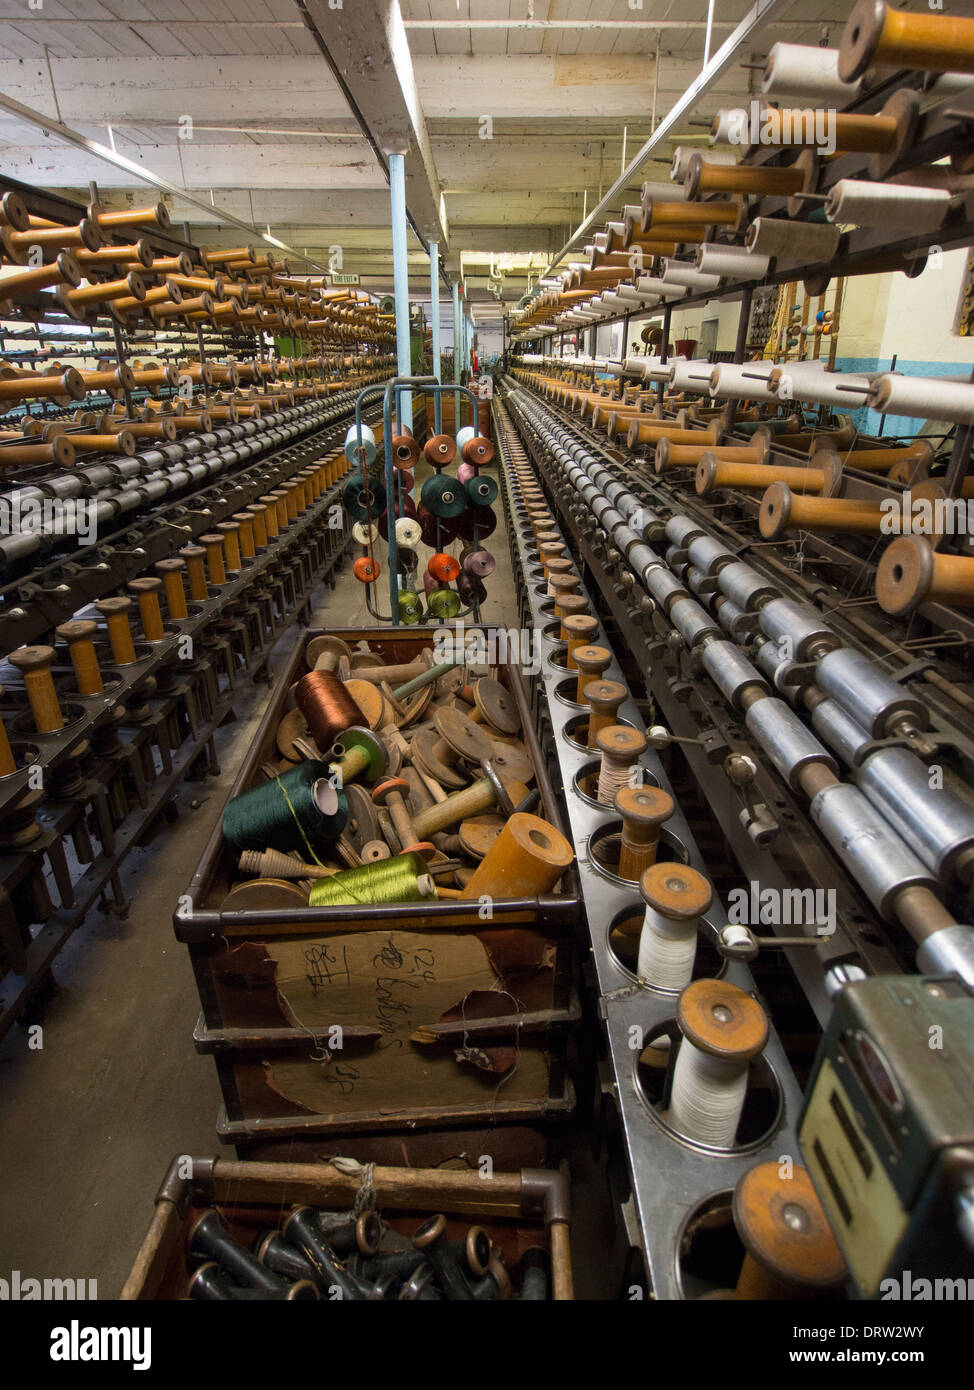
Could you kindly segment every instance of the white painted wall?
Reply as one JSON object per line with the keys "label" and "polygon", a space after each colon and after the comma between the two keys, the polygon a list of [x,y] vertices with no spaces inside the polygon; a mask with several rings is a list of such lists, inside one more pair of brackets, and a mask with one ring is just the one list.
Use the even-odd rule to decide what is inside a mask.
{"label": "white painted wall", "polygon": [[879,351],[880,359],[896,353],[903,360],[974,364],[974,338],[953,335],[953,328],[966,267],[968,251],[959,249],[933,257],[921,275],[912,281],[901,274],[884,278],[889,279],[888,304]]}

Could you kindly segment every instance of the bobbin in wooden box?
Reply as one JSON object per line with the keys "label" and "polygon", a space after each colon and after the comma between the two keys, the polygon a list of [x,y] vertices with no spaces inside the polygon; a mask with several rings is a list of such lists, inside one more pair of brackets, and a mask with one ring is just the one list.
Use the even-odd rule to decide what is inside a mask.
{"label": "bobbin in wooden box", "polygon": [[[193,1038],[199,1051],[213,1053],[225,1102],[217,1130],[227,1142],[304,1138],[326,1133],[381,1134],[393,1130],[495,1123],[520,1124],[568,1116],[574,1105],[566,1058],[567,1033],[581,1014],[575,987],[575,934],[580,924],[577,874],[570,864],[553,892],[529,898],[492,899],[486,915],[480,899],[312,906],[285,882],[262,903],[262,889],[238,883],[240,854],[227,844],[221,827],[214,832],[175,919],[176,935],[189,945],[203,1009]],[[374,661],[403,667],[433,647],[434,630],[411,627],[381,633],[365,629],[309,633],[282,671],[255,741],[232,790],[232,799],[276,776],[301,726],[290,692],[308,669],[307,650],[323,640],[367,645]],[[538,815],[560,833],[561,818],[516,667],[492,665],[487,694],[502,688],[521,737],[506,746],[509,760],[530,759]],[[378,835],[367,788],[348,795],[359,846]]]}
{"label": "bobbin in wooden box", "polygon": [[[473,1230],[483,1231],[477,1245],[489,1243],[488,1273],[498,1280],[496,1290],[478,1269],[465,1275],[478,1299],[502,1299],[512,1296],[569,1300],[573,1299],[568,1178],[562,1172],[543,1169],[496,1170],[487,1178],[481,1171],[377,1167],[371,1171],[371,1195],[385,1231],[379,1248],[408,1249],[408,1241],[431,1215],[446,1217],[445,1240],[470,1242]],[[153,1219],[120,1295],[123,1301],[181,1300],[204,1257],[192,1255],[191,1230],[207,1212],[217,1210],[227,1237],[249,1251],[258,1250],[269,1275],[275,1263],[265,1235],[280,1228],[290,1206],[351,1212],[365,1175],[347,1171],[351,1165],[245,1162],[181,1155],[174,1159],[156,1197]],[[226,1274],[220,1269],[211,1284],[202,1278],[192,1297],[225,1297]],[[422,1299],[428,1282],[421,1279],[413,1290],[400,1278],[401,1289],[389,1289],[390,1295]],[[424,1269],[427,1260],[420,1251],[416,1256],[417,1269]],[[530,1269],[533,1290],[529,1295],[525,1277]]]}

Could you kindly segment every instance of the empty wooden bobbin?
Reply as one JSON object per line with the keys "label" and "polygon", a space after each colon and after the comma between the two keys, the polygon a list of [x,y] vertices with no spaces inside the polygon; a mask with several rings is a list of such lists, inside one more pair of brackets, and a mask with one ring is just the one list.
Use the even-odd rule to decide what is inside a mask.
{"label": "empty wooden bobbin", "polygon": [[68,644],[70,658],[75,674],[78,692],[83,696],[93,696],[103,693],[103,683],[93,639],[99,628],[95,621],[88,619],[70,621],[60,625],[55,630],[57,635]]}
{"label": "empty wooden bobbin", "polygon": [[838,76],[844,82],[853,82],[875,66],[895,68],[917,68],[928,71],[974,73],[974,19],[946,13],[911,13],[874,0],[858,0],[847,22],[841,38],[838,62]]}
{"label": "empty wooden bobbin", "polygon": [[462,897],[475,899],[485,896],[496,898],[531,898],[550,892],[574,859],[574,848],[562,833],[541,818],[527,813],[515,813],[510,818],[462,891]]}
{"label": "empty wooden bobbin", "polygon": [[256,554],[256,548],[254,524],[254,517],[248,512],[240,512],[234,514],[232,518],[239,526],[239,544],[241,557],[245,560],[254,558]]}
{"label": "empty wooden bobbin", "polygon": [[479,861],[483,859],[492,847],[501,833],[506,823],[504,817],[494,814],[487,814],[482,816],[470,817],[462,822],[459,828],[459,836],[460,846],[466,854]]}
{"label": "empty wooden bobbin", "polygon": [[242,568],[242,563],[240,541],[240,522],[231,520],[218,523],[217,530],[223,538],[226,557],[225,563],[227,572],[239,572]]}
{"label": "empty wooden bobbin", "polygon": [[224,556],[224,543],[222,534],[218,532],[209,532],[198,537],[200,545],[205,548],[209,584],[214,587],[219,587],[225,585],[227,580]]}
{"label": "empty wooden bobbin", "polygon": [[[1,718],[0,720],[0,779],[9,776],[17,771],[17,762],[10,744],[8,734]],[[2,687],[0,687],[0,695],[2,695]]]}
{"label": "empty wooden bobbin", "polygon": [[655,863],[644,870],[640,878],[640,891],[645,907],[640,939],[637,970],[641,981],[655,988],[677,991],[684,989],[691,981],[696,951],[700,918],[712,905],[712,889],[708,881],[693,868],[677,863]]}
{"label": "empty wooden bobbin", "polygon": [[736,1298],[742,1300],[786,1300],[821,1297],[837,1291],[847,1279],[847,1266],[806,1168],[791,1164],[785,1177],[780,1162],[773,1160],[754,1166],[737,1181],[733,1202],[733,1221],[746,1252],[736,1287]]}
{"label": "empty wooden bobbin", "polygon": [[695,477],[695,489],[700,496],[724,487],[745,490],[765,491],[771,484],[778,482],[800,494],[832,495],[841,481],[842,465],[837,456],[830,451],[813,456],[813,466],[749,465],[718,460],[712,452],[704,453],[698,462]]}
{"label": "empty wooden bobbin", "polygon": [[569,596],[582,597],[577,593],[581,582],[579,575],[568,573],[561,575],[549,575],[549,591],[554,596],[556,614],[560,615],[558,608],[559,603]]}
{"label": "empty wooden bobbin", "polygon": [[482,677],[463,689],[462,695],[473,707],[468,717],[471,723],[484,726],[503,735],[514,735],[518,732],[521,722],[515,701],[508,690],[496,678]]}
{"label": "empty wooden bobbin", "polygon": [[467,787],[457,791],[414,815],[413,820],[414,828],[421,839],[427,839],[434,834],[458,824],[469,817],[498,809],[506,815],[513,815],[514,809],[529,795],[526,785],[513,782],[503,782],[491,766],[487,774]]}
{"label": "empty wooden bobbin", "polygon": [[576,647],[572,655],[578,674],[576,685],[575,703],[586,706],[585,689],[588,684],[602,675],[612,662],[612,654],[607,648],[597,645]]}
{"label": "empty wooden bobbin", "polygon": [[775,539],[793,530],[826,531],[880,535],[887,525],[887,511],[879,502],[845,498],[824,498],[806,494],[796,494],[783,484],[775,483],[770,486],[762,498],[759,516],[759,529],[764,539]]}
{"label": "empty wooden bobbin", "polygon": [[461,760],[476,765],[491,754],[493,744],[486,733],[458,710],[448,708],[437,710],[434,719],[437,736],[430,749],[433,761],[429,761],[424,751],[423,760],[435,775],[444,768],[451,769]]}
{"label": "empty wooden bobbin", "polygon": [[616,792],[632,780],[638,761],[645,753],[648,746],[646,736],[642,731],[623,725],[612,725],[599,731],[595,740],[595,746],[601,754],[601,760],[598,777],[597,800],[604,805],[613,806]]}
{"label": "empty wooden bobbin", "polygon": [[251,505],[245,509],[251,516],[253,520],[255,546],[259,549],[265,548],[268,544],[267,515],[267,507],[259,503]]}
{"label": "empty wooden bobbin", "polygon": [[206,602],[210,597],[205,568],[206,552],[204,547],[196,545],[181,548],[180,555],[186,566],[189,584],[190,598],[196,602]]}
{"label": "empty wooden bobbin", "polygon": [[656,446],[654,457],[654,472],[661,473],[678,468],[695,467],[706,454],[718,460],[729,463],[761,465],[768,461],[769,447],[767,438],[761,435],[753,445],[723,446],[706,443],[694,444],[675,444],[667,439],[661,439]]}
{"label": "empty wooden bobbin", "polygon": [[132,664],[137,660],[130,624],[129,615],[132,605],[131,600],[123,595],[97,601],[95,607],[105,617],[113,656],[114,663],[119,666]]}
{"label": "empty wooden bobbin", "polygon": [[561,622],[560,631],[560,638],[567,643],[565,665],[570,670],[578,669],[573,653],[580,648],[591,648],[594,639],[598,632],[599,623],[597,618],[584,613],[564,617]]}
{"label": "empty wooden bobbin", "polygon": [[596,738],[600,731],[617,723],[618,709],[628,696],[628,690],[621,682],[598,680],[589,682],[585,688],[584,695],[590,710],[587,723],[585,740],[589,748],[596,748]]}
{"label": "empty wooden bobbin", "polygon": [[554,602],[554,610],[556,617],[562,620],[562,624],[559,629],[559,640],[564,641],[568,640],[563,627],[564,619],[589,613],[589,601],[584,595],[577,593],[568,593],[568,594],[556,596]]}
{"label": "empty wooden bobbin", "polygon": [[169,617],[173,620],[185,619],[188,615],[182,575],[186,567],[185,561],[177,556],[156,563],[153,568],[162,581]]}
{"label": "empty wooden bobbin", "polygon": [[44,645],[32,645],[19,648],[10,653],[7,659],[22,675],[35,726],[37,733],[52,733],[64,728],[64,721],[54,684],[51,668],[55,653],[54,648]]}
{"label": "empty wooden bobbin", "polygon": [[159,597],[159,592],[162,587],[161,579],[154,577],[140,577],[129,582],[128,588],[137,597],[144,639],[148,642],[157,642],[164,639],[165,633]]}
{"label": "empty wooden bobbin", "polygon": [[685,987],[677,1004],[676,1019],[683,1036],[674,1068],[669,1121],[680,1134],[701,1143],[724,1148],[733,1147],[746,1095],[749,1064],[766,1046],[769,1028],[767,1017],[759,1002],[739,988],[719,979],[700,979]]}
{"label": "empty wooden bobbin", "polygon": [[409,795],[410,787],[408,781],[402,778],[390,778],[380,783],[372,792],[372,798],[374,803],[387,809],[402,852],[418,849],[420,839],[416,834],[405,798]]}
{"label": "empty wooden bobbin", "polygon": [[909,612],[923,602],[936,602],[959,607],[974,607],[974,557],[935,552],[925,538],[918,536],[903,536],[894,540],[881,556],[876,575],[876,594],[881,607],[888,613],[896,615]]}
{"label": "empty wooden bobbin", "polygon": [[672,797],[662,789],[648,785],[639,787],[625,786],[617,789],[613,805],[623,820],[618,875],[628,881],[637,882],[648,868],[656,862],[660,828],[673,815],[674,805]]}
{"label": "empty wooden bobbin", "polygon": [[269,539],[276,539],[280,533],[280,524],[276,497],[272,495],[266,495],[259,500],[264,510],[264,520],[267,535]]}

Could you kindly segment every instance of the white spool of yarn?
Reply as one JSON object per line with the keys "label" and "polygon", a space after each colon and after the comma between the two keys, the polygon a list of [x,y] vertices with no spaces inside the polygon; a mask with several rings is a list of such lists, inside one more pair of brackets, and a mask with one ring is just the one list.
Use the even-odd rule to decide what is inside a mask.
{"label": "white spool of yarn", "polygon": [[769,257],[751,255],[742,248],[714,243],[704,243],[697,247],[696,258],[697,268],[704,273],[739,280],[753,280],[762,278],[768,273],[770,262]]}
{"label": "white spool of yarn", "polygon": [[705,359],[675,359],[671,366],[670,384],[674,392],[687,391],[703,394],[709,394],[710,379],[714,365]]}
{"label": "white spool of yarn", "polygon": [[769,362],[749,362],[744,364],[720,363],[713,366],[710,381],[710,394],[718,399],[747,399],[764,402],[774,402],[777,398],[768,385],[767,380],[775,364]]}
{"label": "white spool of yarn", "polygon": [[395,532],[397,544],[410,549],[418,545],[422,537],[422,527],[416,519],[409,517],[401,517],[396,521]]}
{"label": "white spool of yarn", "polygon": [[847,410],[857,409],[864,405],[874,377],[866,374],[838,373],[825,370],[824,363],[796,362],[783,364],[772,374],[771,383],[780,400],[797,400],[805,403],[827,405]]}
{"label": "white spool of yarn", "polygon": [[745,247],[750,255],[764,256],[802,263],[831,260],[837,252],[841,236],[840,228],[820,223],[802,222],[784,218],[758,218],[751,223],[745,238]]}
{"label": "white spool of yarn", "polygon": [[378,529],[375,524],[371,523],[356,522],[352,528],[352,535],[354,540],[359,544],[365,546],[371,542],[373,545],[379,538],[379,534]]}
{"label": "white spool of yarn", "polygon": [[974,424],[974,384],[970,384],[969,373],[962,377],[909,377],[896,374],[883,374],[873,381],[868,397],[868,404],[881,413],[961,424]]}
{"label": "white spool of yarn", "polygon": [[707,880],[691,867],[672,863],[657,863],[645,871],[640,882],[640,890],[646,907],[640,939],[637,970],[640,980],[653,987],[678,992],[690,984],[696,952],[700,918],[712,905],[712,890]]}
{"label": "white spool of yarn", "polygon": [[[353,422],[347,433],[344,446],[344,452],[347,459],[352,465],[358,467],[362,466],[361,452],[358,445],[358,429]],[[366,466],[370,465],[376,457],[376,445],[374,433],[366,424],[362,423],[361,432],[362,447]]]}
{"label": "white spool of yarn", "polygon": [[642,184],[641,193],[641,199],[657,199],[663,201],[673,201],[673,190],[668,183],[660,181],[647,181]]}
{"label": "white spool of yarn", "polygon": [[[732,153],[709,150],[702,152],[698,148],[689,146],[677,146],[674,152],[669,175],[671,181],[677,183],[683,183],[689,170],[689,161],[694,154],[700,154],[705,164],[732,165],[737,162],[735,157]],[[666,196],[673,197],[673,190],[669,189]]]}
{"label": "white spool of yarn", "polygon": [[717,289],[721,284],[719,276],[704,275],[688,262],[665,257],[662,261],[662,280],[667,284],[686,286],[688,290],[695,292],[709,292]]}
{"label": "white spool of yarn", "polygon": [[686,297],[688,292],[685,287],[675,284],[665,282],[660,278],[649,276],[640,276],[636,283],[636,288],[639,293],[645,295],[657,295],[663,299],[676,300]]}
{"label": "white spool of yarn", "polygon": [[951,203],[951,194],[946,189],[893,183],[875,183],[864,180],[844,179],[837,182],[829,192],[824,206],[826,216],[831,223],[871,227],[901,228],[918,234],[936,230],[943,224]]}
{"label": "white spool of yarn", "polygon": [[700,1143],[723,1148],[733,1147],[746,1096],[749,1064],[766,1046],[769,1028],[766,1014],[758,1001],[737,987],[721,980],[701,979],[685,987],[677,1004],[677,1022],[682,1034],[673,1074],[668,1121],[678,1132]]}
{"label": "white spool of yarn", "polygon": [[815,105],[845,105],[859,95],[862,87],[862,80],[851,83],[842,82],[838,73],[838,49],[778,42],[773,45],[767,58],[761,84],[762,93],[771,98],[782,98],[803,100]]}

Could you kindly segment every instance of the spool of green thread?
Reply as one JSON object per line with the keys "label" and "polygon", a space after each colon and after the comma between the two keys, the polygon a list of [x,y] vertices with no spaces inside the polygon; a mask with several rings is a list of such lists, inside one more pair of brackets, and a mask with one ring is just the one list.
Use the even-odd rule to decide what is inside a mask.
{"label": "spool of green thread", "polygon": [[337,873],[325,879],[316,880],[310,891],[309,903],[311,907],[361,904],[374,904],[425,901],[436,897],[435,885],[429,875],[426,861],[420,853],[412,852],[386,859]]}
{"label": "spool of green thread", "polygon": [[420,620],[422,608],[418,595],[414,591],[401,590],[398,597],[398,611],[400,622],[406,625],[417,624]]}
{"label": "spool of green thread", "polygon": [[298,854],[307,862],[316,862],[319,851],[326,851],[344,830],[348,815],[347,797],[329,780],[329,764],[319,761],[307,761],[275,778],[232,799],[224,809],[222,824],[224,839],[236,851],[274,849]]}
{"label": "spool of green thread", "polygon": [[498,494],[498,483],[492,478],[485,475],[476,475],[468,480],[464,485],[470,504],[477,506],[490,506],[495,500]]}
{"label": "spool of green thread", "polygon": [[368,481],[368,492],[369,506],[366,505],[366,480],[363,472],[357,472],[348,480],[343,491],[343,505],[354,521],[365,522],[369,516],[376,517],[386,509],[386,495],[384,485],[376,478],[370,477]]}
{"label": "spool of green thread", "polygon": [[440,588],[432,591],[428,596],[427,603],[430,613],[441,620],[455,617],[459,612],[462,606],[462,602],[458,593],[450,588]]}
{"label": "spool of green thread", "polygon": [[461,515],[468,505],[468,497],[464,487],[457,479],[444,473],[437,473],[428,478],[421,488],[421,504],[435,516],[449,519]]}

